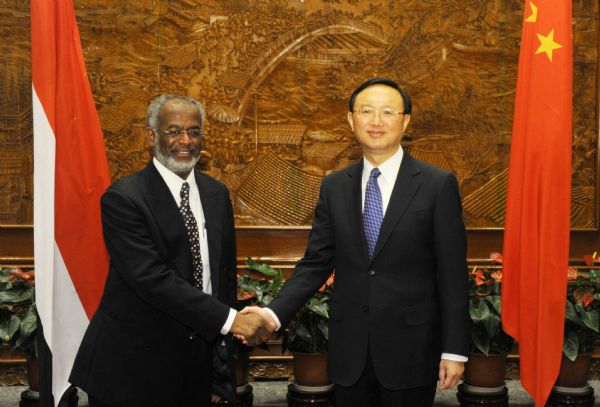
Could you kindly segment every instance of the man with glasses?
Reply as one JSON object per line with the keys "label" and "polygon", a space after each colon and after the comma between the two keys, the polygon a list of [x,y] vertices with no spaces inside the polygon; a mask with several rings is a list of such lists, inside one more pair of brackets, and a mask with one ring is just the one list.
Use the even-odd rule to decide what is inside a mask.
{"label": "man with glasses", "polygon": [[235,387],[226,373],[229,360],[227,348],[232,333],[246,336],[257,342],[265,340],[275,327],[259,314],[243,315],[236,312],[236,258],[233,216],[229,195],[225,186],[194,168],[200,157],[204,132],[205,110],[197,100],[181,96],[160,96],[149,105],[147,134],[154,151],[154,158],[143,170],[115,182],[104,194],[101,202],[104,237],[110,258],[110,267],[100,305],[92,319],[82,342],[69,381],[89,393],[90,406],[209,406],[214,389],[219,388],[219,395],[231,399],[235,397]]}
{"label": "man with glasses", "polygon": [[374,78],[360,85],[350,97],[348,121],[363,152],[363,161],[324,178],[305,255],[297,264],[293,275],[267,309],[253,308],[241,312],[269,314],[278,327],[287,324],[298,310],[335,270],[335,280],[330,302],[328,371],[335,388],[337,407],[421,407],[432,405],[438,379],[441,390],[456,386],[461,376],[469,347],[468,278],[466,263],[466,237],[457,182],[454,175],[413,158],[402,149],[401,140],[411,118],[411,102],[407,93],[389,78]]}

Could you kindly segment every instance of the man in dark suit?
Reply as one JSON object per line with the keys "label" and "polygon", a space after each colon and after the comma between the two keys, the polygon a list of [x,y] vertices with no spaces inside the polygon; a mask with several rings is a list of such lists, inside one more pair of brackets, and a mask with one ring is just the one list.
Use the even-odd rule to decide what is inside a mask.
{"label": "man in dark suit", "polygon": [[[225,186],[194,168],[200,156],[205,118],[204,108],[196,100],[178,96],[161,96],[153,101],[148,108],[148,135],[156,156],[143,170],[115,182],[103,195],[101,203],[104,238],[110,257],[110,266],[104,291],[99,307],[91,321],[78,352],[70,378],[70,382],[88,392],[91,406],[209,406],[214,375],[213,360],[229,362],[225,348],[230,341],[231,333],[247,335],[254,341],[262,341],[273,328],[267,328],[267,320],[255,314],[253,318],[236,313],[236,257],[233,215],[228,192]],[[226,377],[225,390],[223,396],[231,396],[234,390],[232,382]]]}
{"label": "man in dark suit", "polygon": [[445,389],[455,386],[460,378],[469,348],[468,325],[468,274],[466,264],[466,237],[457,182],[452,174],[415,159],[402,150],[400,142],[410,120],[411,104],[408,94],[393,81],[377,77],[359,86],[350,98],[348,120],[365,158],[358,163],[324,178],[305,255],[298,263],[292,276],[267,309],[249,309],[243,312],[271,314],[277,325],[288,323],[295,313],[336,269],[330,304],[328,372],[335,385],[337,407],[400,406],[418,407],[432,405],[438,379],[440,388]]}

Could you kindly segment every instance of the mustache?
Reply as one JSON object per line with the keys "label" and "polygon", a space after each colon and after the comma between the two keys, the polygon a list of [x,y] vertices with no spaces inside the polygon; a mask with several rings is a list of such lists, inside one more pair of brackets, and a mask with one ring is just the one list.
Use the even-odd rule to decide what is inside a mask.
{"label": "mustache", "polygon": [[201,146],[189,147],[171,146],[173,147],[168,148],[167,152],[168,154],[172,154],[180,152],[189,152],[194,156],[199,155],[201,152]]}

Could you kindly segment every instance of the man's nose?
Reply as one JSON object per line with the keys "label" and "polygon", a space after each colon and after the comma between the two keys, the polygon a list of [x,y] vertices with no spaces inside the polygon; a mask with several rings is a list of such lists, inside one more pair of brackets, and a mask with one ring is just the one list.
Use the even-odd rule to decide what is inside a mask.
{"label": "man's nose", "polygon": [[378,111],[374,111],[372,116],[371,119],[371,123],[375,125],[382,125],[383,123],[383,113]]}
{"label": "man's nose", "polygon": [[183,131],[180,137],[179,138],[179,142],[185,144],[189,144],[193,141],[192,140],[187,131]]}

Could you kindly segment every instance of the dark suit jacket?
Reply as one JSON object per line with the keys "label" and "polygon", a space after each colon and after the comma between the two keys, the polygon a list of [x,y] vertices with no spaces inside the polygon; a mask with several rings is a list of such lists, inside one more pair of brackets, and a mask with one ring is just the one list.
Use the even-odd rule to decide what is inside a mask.
{"label": "dark suit jacket", "polygon": [[360,377],[370,352],[378,380],[384,387],[395,390],[431,384],[437,380],[441,352],[467,355],[469,345],[468,328],[468,273],[466,265],[466,238],[457,183],[453,175],[415,159],[405,153],[382,225],[373,258],[369,260],[362,222],[361,189],[363,161],[324,178],[306,251],[279,295],[269,306],[285,326],[300,307],[324,282],[334,268],[336,273],[330,303],[328,374],[335,383],[350,387]]}
{"label": "dark suit jacket", "polygon": [[[205,215],[213,294],[209,295],[195,288],[192,281],[192,258],[187,231],[182,217],[169,189],[152,162],[146,168],[113,184],[104,194],[101,201],[104,240],[110,256],[110,266],[104,291],[99,307],[91,321],[78,352],[70,378],[71,382],[106,403],[131,406],[175,406],[173,399],[181,388],[181,367],[191,335],[195,331],[208,350],[218,337],[236,297],[236,266],[233,215],[228,192],[225,186],[208,176],[196,171],[195,176],[201,195],[202,207]],[[198,366],[198,370],[207,368],[210,375],[210,365],[208,360],[206,366]]]}

